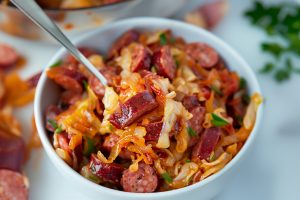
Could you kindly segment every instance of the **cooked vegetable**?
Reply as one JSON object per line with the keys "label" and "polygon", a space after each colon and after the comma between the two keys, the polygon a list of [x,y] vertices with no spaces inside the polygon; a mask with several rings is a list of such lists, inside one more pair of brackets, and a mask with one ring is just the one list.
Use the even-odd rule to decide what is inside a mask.
{"label": "cooked vegetable", "polygon": [[[188,43],[181,39],[175,37],[170,30],[159,30],[155,32],[139,32],[135,30],[129,30],[122,35],[111,46],[107,60],[102,60],[103,56],[96,53],[89,57],[109,81],[108,86],[104,86],[92,75],[81,69],[81,65],[69,55],[60,67],[50,68],[47,72],[48,77],[58,84],[63,90],[58,105],[50,105],[45,111],[46,127],[53,140],[53,145],[57,154],[71,167],[88,179],[104,186],[129,192],[152,192],[170,190],[184,187],[200,181],[222,169],[237,153],[249,135],[254,126],[258,107],[262,100],[260,94],[248,95],[247,81],[229,70],[216,50],[207,44],[198,42]],[[84,52],[92,52],[87,47]]]}

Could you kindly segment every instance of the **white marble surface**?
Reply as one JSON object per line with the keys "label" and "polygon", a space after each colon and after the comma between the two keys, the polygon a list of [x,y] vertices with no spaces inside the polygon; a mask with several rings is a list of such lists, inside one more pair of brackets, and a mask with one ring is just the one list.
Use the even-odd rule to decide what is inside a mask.
{"label": "white marble surface", "polygon": [[[300,153],[300,123],[299,118],[300,108],[299,104],[300,100],[299,83],[300,85],[300,75],[293,75],[290,81],[282,84],[277,84],[271,77],[257,74],[266,101],[264,122],[256,141],[255,148],[251,155],[245,159],[244,163],[223,193],[221,193],[215,200],[250,200],[254,199],[261,200],[295,200],[300,199],[300,158],[298,153]],[[250,1],[231,0],[229,13],[218,27],[213,32],[236,49],[248,62],[256,72],[269,57],[261,52],[259,46],[260,42],[268,39],[266,35],[260,30],[252,27],[242,15],[244,9],[250,6]],[[42,149],[34,152],[29,162],[25,167],[25,171],[29,177],[31,184],[30,200],[44,200],[87,199],[82,195],[77,193],[65,184],[64,180],[48,159]],[[19,52],[28,58],[28,65],[21,71],[22,77],[27,77],[34,72],[38,71],[43,68],[47,62],[56,51],[58,47],[36,42],[29,42],[24,40],[13,38],[0,32],[0,42],[5,42],[11,44],[19,50]],[[32,106],[16,111],[17,116],[22,122],[25,134],[28,135],[30,131],[31,127],[25,125],[30,123],[32,112]],[[193,0],[195,6],[199,1]],[[175,16],[180,18],[180,12]]]}

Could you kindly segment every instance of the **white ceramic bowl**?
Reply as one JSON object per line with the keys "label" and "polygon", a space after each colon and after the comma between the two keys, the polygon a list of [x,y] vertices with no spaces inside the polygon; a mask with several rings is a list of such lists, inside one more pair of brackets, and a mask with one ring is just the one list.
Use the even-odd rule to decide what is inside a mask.
{"label": "white ceramic bowl", "polygon": [[[34,105],[35,116],[38,132],[46,152],[53,163],[62,174],[62,175],[71,185],[75,190],[86,194],[88,198],[105,200],[107,199],[138,200],[142,199],[151,200],[168,200],[166,199],[178,200],[186,198],[190,200],[197,199],[206,200],[212,198],[222,191],[236,173],[241,160],[245,157],[251,148],[255,138],[258,133],[258,128],[262,120],[262,106],[258,110],[256,123],[254,128],[248,139],[243,147],[233,160],[228,163],[221,171],[196,184],[183,188],[171,191],[145,194],[131,193],[110,189],[93,183],[89,181],[76,172],[57,156],[49,140],[45,127],[44,112],[47,105],[57,102],[59,95],[59,90],[57,85],[46,77],[46,73],[43,73],[37,87]],[[81,37],[74,43],[77,45],[87,46],[99,49],[102,52],[106,52],[112,42],[121,34],[126,30],[134,28],[144,30],[168,29],[172,30],[175,35],[184,37],[188,42],[197,41],[206,42],[216,49],[225,60],[229,67],[247,80],[250,94],[257,92],[261,93],[259,85],[253,72],[246,62],[230,47],[224,42],[212,34],[204,30],[182,22],[172,20],[156,18],[135,18],[116,22],[105,26]],[[66,51],[62,48],[53,58],[49,63],[49,65],[66,56]]]}

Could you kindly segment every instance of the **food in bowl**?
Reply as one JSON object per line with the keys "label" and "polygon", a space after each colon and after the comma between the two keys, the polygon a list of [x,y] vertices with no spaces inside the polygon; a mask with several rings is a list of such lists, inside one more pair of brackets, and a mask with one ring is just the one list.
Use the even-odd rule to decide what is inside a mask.
{"label": "food in bowl", "polygon": [[57,104],[48,106],[45,112],[46,126],[54,148],[56,152],[67,164],[86,178],[100,185],[128,192],[146,193],[164,191],[185,187],[203,180],[219,171],[239,152],[254,126],[256,118],[256,112],[263,99],[257,92],[249,97],[245,80],[236,73],[231,71],[216,50],[207,44],[199,42],[186,43],[181,37],[177,37],[168,30],[161,30],[154,32],[145,32],[137,30],[129,30],[124,33],[113,43],[108,51],[107,55],[101,54],[94,49],[81,48],[82,53],[98,68],[108,81],[108,87],[104,86],[70,55],[48,69],[47,76],[61,87],[62,92]]}

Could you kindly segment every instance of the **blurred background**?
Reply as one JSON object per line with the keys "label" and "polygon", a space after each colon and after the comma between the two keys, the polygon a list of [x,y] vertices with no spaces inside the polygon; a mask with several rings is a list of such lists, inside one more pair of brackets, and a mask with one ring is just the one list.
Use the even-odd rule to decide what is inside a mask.
{"label": "blurred background", "polygon": [[[70,38],[74,39],[84,33],[116,20],[138,16],[147,16],[166,17],[184,21],[206,29],[221,38],[241,54],[250,65],[257,76],[265,98],[265,114],[262,127],[256,140],[255,147],[250,156],[246,158],[236,175],[216,200],[250,199],[269,200],[300,200],[300,125],[299,121],[300,105],[300,66],[299,62],[300,50],[299,32],[300,28],[300,6],[297,0],[274,0],[248,1],[230,0],[147,0],[109,0],[103,5],[94,4],[88,1],[78,0],[54,0],[50,1],[40,0],[40,4]],[[5,70],[16,73],[24,80],[28,80],[36,75],[46,66],[48,61],[60,47],[50,39],[15,8],[3,1],[0,7],[0,44],[5,44],[10,46],[18,56],[18,62],[5,65]],[[84,197],[67,187],[61,179],[58,171],[54,168],[37,142],[29,140],[36,130],[32,125],[32,105],[29,101],[23,104],[13,106],[13,114],[20,123],[23,137],[27,144],[31,143],[33,150],[28,153],[28,160],[25,165],[25,173],[28,177],[30,182],[30,199],[34,200],[45,199],[85,199]],[[1,64],[1,50],[0,52],[0,68]]]}

